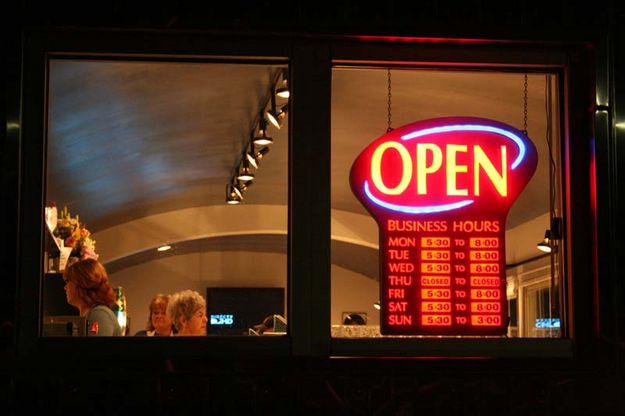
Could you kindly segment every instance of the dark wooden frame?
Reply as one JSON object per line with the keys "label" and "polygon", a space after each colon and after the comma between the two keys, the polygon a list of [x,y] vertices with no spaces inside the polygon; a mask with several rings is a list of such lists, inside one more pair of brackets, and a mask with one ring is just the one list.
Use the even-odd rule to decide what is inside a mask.
{"label": "dark wooden frame", "polygon": [[[594,162],[591,146],[594,135],[593,97],[595,82],[593,49],[581,43],[561,44],[491,41],[458,42],[451,40],[432,43],[424,39],[413,39],[408,42],[382,38],[265,36],[238,34],[148,31],[82,31],[74,29],[27,31],[24,38],[24,50],[19,205],[17,352],[24,357],[54,357],[69,348],[79,352],[95,351],[106,356],[125,360],[170,357],[183,359],[192,358],[273,356],[278,357],[378,357],[503,358],[526,359],[558,357],[556,366],[570,366],[593,357],[598,338],[597,290],[599,253],[594,237],[602,224],[598,225],[588,172]],[[40,337],[41,256],[43,245],[43,206],[46,138],[45,103],[47,58],[57,55],[100,57],[123,56],[150,59],[202,59],[210,57],[281,60],[290,64],[292,96],[290,138],[289,163],[288,309],[290,333],[285,337],[250,338],[170,339],[149,340],[149,345],[138,339],[48,339]],[[333,64],[371,64],[505,68],[552,69],[561,74],[565,113],[563,117],[565,194],[567,250],[567,312],[571,319],[569,338],[556,340],[524,339],[439,339],[407,340],[374,339],[360,340],[334,339],[330,338],[330,134],[331,72]],[[474,360],[459,360],[473,367]]]}

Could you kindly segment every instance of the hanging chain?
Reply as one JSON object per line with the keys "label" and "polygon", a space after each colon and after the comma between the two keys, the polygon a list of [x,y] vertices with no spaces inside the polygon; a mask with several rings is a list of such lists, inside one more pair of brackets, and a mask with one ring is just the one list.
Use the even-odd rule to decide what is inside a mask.
{"label": "hanging chain", "polygon": [[526,72],[524,75],[524,99],[523,97],[524,103],[523,102],[524,108],[524,114],[523,129],[522,131],[527,138],[528,134],[527,128],[528,112],[528,76]]}
{"label": "hanging chain", "polygon": [[388,94],[387,109],[387,116],[388,122],[387,133],[393,130],[392,126],[391,128],[392,122],[391,101],[392,100],[391,81],[391,72],[389,67],[387,70],[387,90]]}

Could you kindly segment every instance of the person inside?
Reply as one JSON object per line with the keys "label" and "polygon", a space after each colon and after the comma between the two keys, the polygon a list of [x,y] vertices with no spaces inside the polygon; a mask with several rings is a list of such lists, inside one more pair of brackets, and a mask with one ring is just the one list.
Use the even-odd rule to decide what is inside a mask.
{"label": "person inside", "polygon": [[263,319],[263,320],[260,324],[254,325],[253,328],[259,335],[261,335],[266,332],[272,332],[273,330],[274,323],[274,319],[273,315],[270,315]]}
{"label": "person inside", "polygon": [[120,326],[113,310],[116,300],[115,292],[109,281],[108,275],[103,265],[94,259],[88,258],[69,265],[64,272],[65,290],[68,303],[78,308],[81,316],[87,319],[87,336],[121,336]]}
{"label": "person inside", "polygon": [[152,299],[149,306],[149,314],[146,329],[137,332],[134,336],[171,336],[175,334],[175,329],[172,321],[167,314],[167,307],[171,296],[162,294],[157,294]]}
{"label": "person inside", "polygon": [[206,301],[198,292],[190,290],[185,290],[172,295],[167,308],[167,314],[174,324],[178,336],[199,336],[206,335],[206,326],[208,321],[206,313]]}
{"label": "person inside", "polygon": [[355,313],[349,313],[351,314],[347,314],[344,318],[343,325],[366,325],[366,323],[365,319],[361,314]]}

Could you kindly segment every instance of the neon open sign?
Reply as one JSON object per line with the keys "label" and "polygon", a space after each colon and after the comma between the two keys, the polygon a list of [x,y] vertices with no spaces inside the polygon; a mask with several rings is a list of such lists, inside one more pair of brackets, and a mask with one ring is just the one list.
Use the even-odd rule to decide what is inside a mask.
{"label": "neon open sign", "polygon": [[350,181],[353,192],[377,221],[380,231],[381,333],[387,334],[500,335],[507,332],[507,313],[505,267],[505,224],[509,209],[533,175],[537,162],[537,154],[533,143],[519,131],[505,124],[492,120],[468,117],[454,117],[419,121],[391,131],[369,144],[356,159],[351,170]]}

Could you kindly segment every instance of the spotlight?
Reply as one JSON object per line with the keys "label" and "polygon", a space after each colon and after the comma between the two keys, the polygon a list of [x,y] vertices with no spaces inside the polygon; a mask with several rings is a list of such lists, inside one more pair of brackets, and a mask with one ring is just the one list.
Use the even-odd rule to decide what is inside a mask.
{"label": "spotlight", "polygon": [[259,150],[260,151],[255,151],[252,147],[252,150],[246,154],[247,159],[252,166],[256,169],[258,168],[260,160],[270,151],[269,147],[264,147]]}
{"label": "spotlight", "polygon": [[552,251],[552,246],[550,240],[551,234],[550,230],[546,230],[545,233],[544,239],[540,241],[537,245],[537,249],[544,252],[549,253],[553,252]]}
{"label": "spotlight", "polygon": [[262,111],[259,116],[259,122],[258,133],[252,140],[254,145],[263,146],[269,145],[273,143],[273,139],[267,136],[267,123],[263,116]]}
{"label": "spotlight", "polygon": [[[276,73],[272,84],[268,90],[268,94],[258,110],[258,117],[254,120],[250,133],[232,170],[233,174],[226,186],[226,203],[231,204],[238,204],[242,202],[244,193],[252,184],[255,177],[254,171],[259,168],[260,160],[271,150],[267,146],[273,144],[273,139],[267,136],[267,121],[271,122],[279,130],[288,112],[288,102],[276,111],[276,95],[282,98],[289,98],[288,81],[288,68],[282,68],[282,73]],[[265,111],[268,106],[270,100],[270,109]]]}
{"label": "spotlight", "polygon": [[249,187],[253,184],[253,181],[237,181],[237,184],[233,187],[240,193],[242,193],[247,191]]}
{"label": "spotlight", "polygon": [[279,111],[277,110],[275,96],[272,91],[270,95],[271,105],[269,109],[265,112],[265,116],[269,122],[273,125],[278,129],[280,129],[282,125],[283,119],[285,118],[288,107],[288,103],[281,107]]}
{"label": "spotlight", "polygon": [[551,220],[551,228],[546,230],[545,233],[544,239],[537,244],[538,249],[544,252],[549,253],[557,251],[558,245],[557,241],[562,239],[562,217],[553,217]]}
{"label": "spotlight", "polygon": [[[242,191],[243,191],[239,185],[240,182],[237,179],[236,184],[234,180],[232,182],[232,188],[238,199],[242,200],[243,198]],[[250,183],[252,182],[250,181],[249,181]]]}
{"label": "spotlight", "polygon": [[256,169],[259,167],[257,159],[255,158],[253,150],[251,151],[246,153],[246,157],[250,165]]}
{"label": "spotlight", "polygon": [[235,178],[241,181],[250,181],[254,179],[254,175],[251,170],[248,163],[247,159],[244,159],[241,164],[242,168],[240,168],[238,176]]}
{"label": "spotlight", "polygon": [[288,69],[284,68],[282,72],[282,80],[280,85],[276,90],[276,95],[282,98],[288,99],[290,96],[290,92],[288,86]]}
{"label": "spotlight", "polygon": [[226,185],[226,202],[231,205],[238,204],[241,202],[242,198],[241,192],[235,187],[233,183],[230,183]]}
{"label": "spotlight", "polygon": [[380,301],[377,301],[373,303],[373,307],[378,310],[382,309],[381,308],[381,306]]}
{"label": "spotlight", "polygon": [[273,139],[270,137],[266,136],[266,131],[264,130],[260,130],[259,133],[260,133],[258,136],[254,137],[253,141],[254,145],[265,146],[269,145],[273,143]]}
{"label": "spotlight", "polygon": [[286,112],[288,109],[288,104],[286,104],[277,112],[274,106],[265,113],[268,121],[274,126],[278,129],[280,129],[286,116]]}
{"label": "spotlight", "polygon": [[170,250],[172,247],[169,245],[165,244],[157,248],[157,251],[162,252]]}
{"label": "spotlight", "polygon": [[250,139],[249,145],[249,149],[246,153],[245,156],[250,165],[255,169],[258,169],[259,165],[257,160],[255,157],[255,148],[254,144],[253,135]]}

